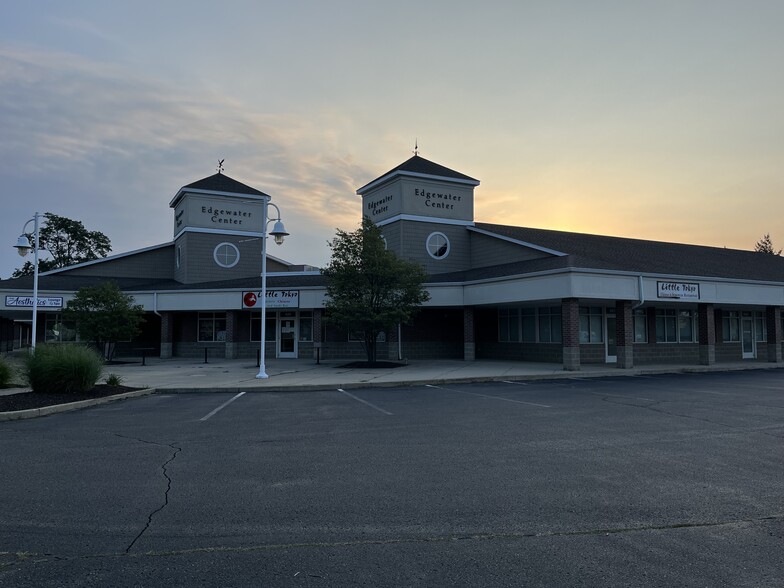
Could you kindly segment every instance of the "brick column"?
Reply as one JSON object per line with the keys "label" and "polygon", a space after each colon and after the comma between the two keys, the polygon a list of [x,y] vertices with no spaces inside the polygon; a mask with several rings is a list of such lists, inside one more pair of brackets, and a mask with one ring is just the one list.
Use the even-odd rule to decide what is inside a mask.
{"label": "brick column", "polygon": [[322,325],[322,321],[323,313],[322,309],[313,309],[312,327],[313,331],[312,333],[313,341],[313,358],[316,359],[323,357]]}
{"label": "brick column", "polygon": [[777,306],[766,306],[767,337],[767,353],[769,362],[778,363],[782,363],[782,348],[781,344],[782,340],[781,307]]}
{"label": "brick column", "polygon": [[715,312],[712,304],[698,304],[698,311],[699,335],[699,357],[701,365],[713,365],[716,361],[716,339]]}
{"label": "brick column", "polygon": [[173,355],[173,327],[174,317],[172,312],[161,312],[161,326],[160,349],[160,359],[170,359]]}
{"label": "brick column", "polygon": [[563,357],[563,369],[571,371],[580,370],[579,322],[579,301],[575,298],[567,298],[562,300],[562,323]]}
{"label": "brick column", "polygon": [[616,301],[616,339],[617,367],[623,369],[628,369],[634,367],[634,327],[632,305],[630,301]]}
{"label": "brick column", "polygon": [[226,329],[225,352],[225,359],[236,359],[238,356],[238,347],[237,334],[239,318],[239,311],[234,310],[226,311]]}
{"label": "brick column", "polygon": [[464,327],[464,361],[475,361],[475,351],[476,353],[475,342],[474,317],[474,311],[472,307],[464,307],[463,311]]}

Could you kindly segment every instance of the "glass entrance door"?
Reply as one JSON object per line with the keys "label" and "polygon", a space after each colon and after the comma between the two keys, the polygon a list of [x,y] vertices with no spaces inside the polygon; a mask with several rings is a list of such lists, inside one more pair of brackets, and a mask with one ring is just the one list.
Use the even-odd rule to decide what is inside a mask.
{"label": "glass entrance door", "polygon": [[741,336],[743,359],[750,359],[755,357],[755,347],[754,326],[754,322],[752,317],[743,316],[741,320]]}
{"label": "glass entrance door", "polygon": [[281,312],[279,316],[278,358],[297,358],[296,312]]}
{"label": "glass entrance door", "polygon": [[616,322],[615,309],[606,309],[606,316],[605,330],[606,334],[606,363],[617,363],[616,331]]}

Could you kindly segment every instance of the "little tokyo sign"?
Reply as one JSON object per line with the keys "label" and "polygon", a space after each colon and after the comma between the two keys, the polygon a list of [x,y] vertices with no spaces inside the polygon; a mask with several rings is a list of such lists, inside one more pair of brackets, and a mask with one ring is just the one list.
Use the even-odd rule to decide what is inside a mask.
{"label": "little tokyo sign", "polygon": [[657,297],[660,298],[686,299],[699,300],[700,296],[699,289],[699,284],[692,283],[670,282],[665,282],[659,281],[657,284]]}
{"label": "little tokyo sign", "polygon": [[[33,296],[5,296],[5,307],[12,307],[33,308]],[[39,308],[62,308],[63,304],[63,297],[38,297],[37,306]]]}
{"label": "little tokyo sign", "polygon": [[[266,309],[291,308],[299,308],[299,291],[291,290],[268,290],[266,293]],[[261,304],[260,300],[261,292],[242,292],[242,308],[260,308]]]}

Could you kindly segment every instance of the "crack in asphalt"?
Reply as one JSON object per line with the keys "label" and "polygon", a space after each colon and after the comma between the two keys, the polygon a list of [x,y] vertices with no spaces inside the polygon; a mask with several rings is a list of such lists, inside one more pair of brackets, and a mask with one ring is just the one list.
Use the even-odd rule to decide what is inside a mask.
{"label": "crack in asphalt", "polygon": [[166,444],[123,435],[115,433],[116,436],[148,444],[172,448],[174,452],[169,459],[162,464],[161,469],[164,477],[167,481],[167,486],[164,495],[164,500],[163,504],[148,515],[147,521],[144,527],[133,540],[125,550],[126,556],[136,543],[146,532],[150,528],[154,516],[165,508],[168,504],[172,481],[168,473],[167,467],[178,455],[182,448],[172,444]]}
{"label": "crack in asphalt", "polygon": [[[516,540],[589,536],[606,536],[630,533],[727,527],[745,524],[755,524],[780,521],[784,520],[784,513],[760,517],[722,521],[684,522],[659,525],[647,525],[632,527],[613,527],[566,531],[487,533],[458,534],[416,537],[350,540],[342,541],[280,543],[244,546],[240,547],[198,547],[178,550],[152,551],[137,553],[110,553],[60,557],[49,554],[38,554],[30,553],[18,554],[7,552],[0,552],[0,558],[10,556],[11,561],[1,562],[8,566],[28,561],[39,563],[47,561],[46,555],[55,560],[104,559],[115,558],[168,557],[204,553],[235,553],[310,548],[333,548],[378,545],[394,545],[436,543],[465,541]],[[5,570],[0,566],[0,572]]]}

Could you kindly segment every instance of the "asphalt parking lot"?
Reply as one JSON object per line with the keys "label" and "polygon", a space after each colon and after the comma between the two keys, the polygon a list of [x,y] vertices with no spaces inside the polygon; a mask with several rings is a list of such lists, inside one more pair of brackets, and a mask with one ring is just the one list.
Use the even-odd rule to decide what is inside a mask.
{"label": "asphalt parking lot", "polygon": [[0,423],[0,586],[32,586],[781,586],[784,582],[784,379],[775,371],[582,379],[277,393],[156,395],[33,420]]}

